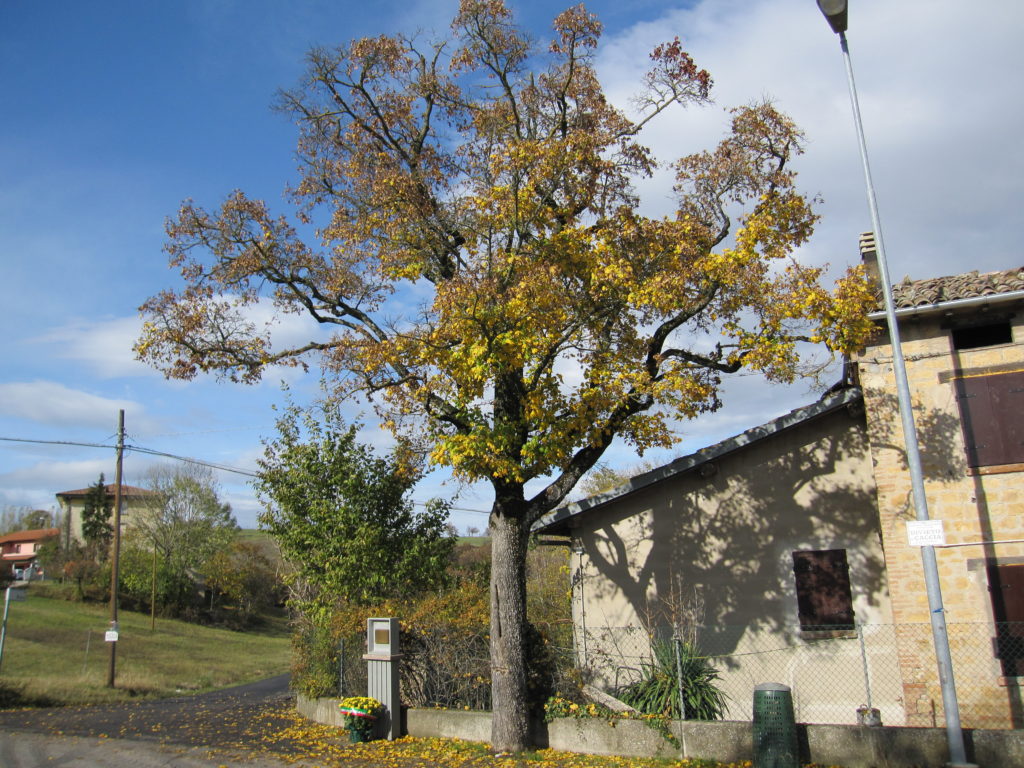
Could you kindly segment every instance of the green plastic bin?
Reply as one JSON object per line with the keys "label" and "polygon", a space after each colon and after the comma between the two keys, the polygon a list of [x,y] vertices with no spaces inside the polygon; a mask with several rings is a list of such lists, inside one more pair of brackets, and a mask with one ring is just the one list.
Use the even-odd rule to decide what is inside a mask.
{"label": "green plastic bin", "polygon": [[753,768],[799,768],[798,755],[798,744],[791,689],[787,686],[777,683],[764,683],[756,686],[754,690],[753,709]]}

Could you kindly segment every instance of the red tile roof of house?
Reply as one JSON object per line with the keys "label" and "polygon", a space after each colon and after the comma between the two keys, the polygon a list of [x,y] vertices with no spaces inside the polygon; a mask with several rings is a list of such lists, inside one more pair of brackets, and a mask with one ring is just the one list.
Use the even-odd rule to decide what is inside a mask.
{"label": "red tile roof of house", "polygon": [[[142,488],[122,484],[122,495],[127,496],[142,496],[154,494],[155,492]],[[65,497],[69,498],[82,497],[86,496],[93,488],[75,489],[56,493],[56,497]],[[108,496],[114,496],[116,492],[116,484],[107,484],[104,487]]]}
{"label": "red tile roof of house", "polygon": [[912,280],[908,277],[899,283],[892,286],[894,300],[896,308],[910,308],[937,304],[951,301],[984,297],[1024,290],[1024,267],[1009,270],[984,273],[975,271],[949,276],[919,280]]}
{"label": "red tile roof of house", "polygon": [[[981,273],[974,271],[927,279],[913,280],[908,276],[898,283],[891,285],[895,310],[934,306],[949,302],[999,296],[1024,291],[1024,266],[1006,270]],[[876,296],[879,310],[883,305],[878,271],[877,246],[873,231],[861,234],[859,242],[860,252],[869,276],[876,282]]]}
{"label": "red tile roof of house", "polygon": [[60,535],[60,529],[56,528],[51,528],[47,529],[36,529],[12,532],[0,537],[0,544],[11,542],[15,542],[38,541],[55,537]]}

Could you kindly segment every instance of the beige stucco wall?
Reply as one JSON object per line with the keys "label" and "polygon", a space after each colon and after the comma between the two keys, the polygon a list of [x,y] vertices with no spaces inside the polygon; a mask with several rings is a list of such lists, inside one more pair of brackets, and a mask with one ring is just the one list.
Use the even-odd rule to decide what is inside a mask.
{"label": "beige stucco wall", "polygon": [[[663,623],[670,605],[698,609],[700,649],[713,658],[730,699],[730,718],[749,718],[754,685],[763,682],[779,682],[792,686],[798,719],[808,722],[855,722],[857,706],[867,703],[862,660],[866,657],[872,682],[872,703],[889,723],[903,718],[888,595],[863,415],[844,408],[751,445],[716,461],[710,478],[695,471],[657,483],[578,517],[572,566],[579,655],[596,670],[598,681],[608,688],[634,674],[648,649],[646,628]],[[867,624],[863,657],[856,632],[811,639],[799,630],[792,552],[807,549],[847,549],[857,622]]]}
{"label": "beige stucco wall", "polygon": [[[1024,325],[1019,317],[1013,323],[1014,343],[956,352],[940,315],[934,314],[901,322],[901,333],[921,452],[930,518],[943,521],[948,544],[1024,538],[1024,477],[1020,471],[976,475],[968,472],[953,377],[1024,368]],[[895,620],[902,625],[900,654],[909,726],[941,724],[944,717],[938,684],[920,550],[907,544],[906,521],[915,519],[904,451],[904,439],[896,407],[891,348],[884,334],[858,359],[867,406],[871,451],[875,463],[881,524]],[[993,654],[994,631],[985,564],[991,557],[1007,563],[1024,556],[1024,546],[1017,544],[936,549],[962,722],[967,727],[1022,727],[1020,678],[1002,679],[1000,666]]]}
{"label": "beige stucco wall", "polygon": [[[154,511],[145,498],[126,494],[122,500],[121,521],[122,532],[129,529],[138,523],[140,517],[150,514]],[[59,504],[65,519],[70,521],[70,529],[72,538],[76,541],[83,542],[82,525],[82,514],[84,507],[84,499],[80,498],[67,499],[58,497]],[[113,515],[109,520],[113,524]]]}

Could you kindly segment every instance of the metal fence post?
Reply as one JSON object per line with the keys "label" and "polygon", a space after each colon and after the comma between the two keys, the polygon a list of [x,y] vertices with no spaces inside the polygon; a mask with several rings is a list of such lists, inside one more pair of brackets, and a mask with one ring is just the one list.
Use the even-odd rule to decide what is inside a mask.
{"label": "metal fence post", "polygon": [[860,725],[871,726],[881,726],[880,712],[872,706],[871,684],[869,666],[864,635],[863,625],[858,621],[856,628],[859,644],[863,671],[866,696],[866,706],[857,709],[857,720]]}
{"label": "metal fence post", "polygon": [[345,696],[345,643],[344,636],[339,638],[338,663],[338,695],[340,699]]}
{"label": "metal fence post", "polygon": [[679,699],[679,704],[680,720],[686,720],[686,708],[684,696],[684,685],[682,672],[681,645],[680,640],[677,635],[674,639],[674,645],[676,665],[677,684],[677,688]]}
{"label": "metal fence post", "polygon": [[856,625],[856,630],[859,642],[864,678],[864,682],[866,694],[866,705],[869,709],[872,707],[871,690],[868,661],[866,651],[863,627],[859,621]]}

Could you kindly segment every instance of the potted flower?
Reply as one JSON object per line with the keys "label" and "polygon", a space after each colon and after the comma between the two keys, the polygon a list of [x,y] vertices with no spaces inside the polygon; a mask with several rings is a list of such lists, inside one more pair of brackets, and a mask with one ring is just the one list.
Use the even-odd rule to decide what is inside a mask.
{"label": "potted flower", "polygon": [[383,705],[373,697],[348,697],[341,700],[339,707],[341,712],[352,743],[367,741],[371,740],[375,722]]}

